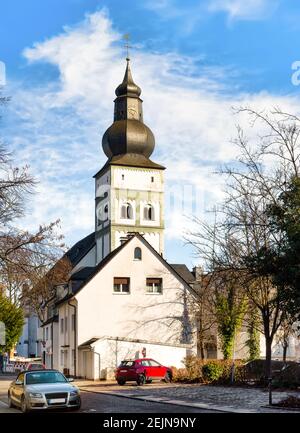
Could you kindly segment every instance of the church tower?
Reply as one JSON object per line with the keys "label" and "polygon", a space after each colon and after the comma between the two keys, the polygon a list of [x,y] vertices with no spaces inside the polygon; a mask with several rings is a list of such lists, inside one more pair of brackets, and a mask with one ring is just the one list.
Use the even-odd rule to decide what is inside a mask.
{"label": "church tower", "polygon": [[122,240],[129,232],[139,232],[161,254],[163,253],[164,217],[164,180],[163,175],[164,167],[155,163],[149,159],[155,147],[155,141],[153,133],[143,122],[143,113],[140,87],[134,83],[129,64],[130,60],[126,58],[127,64],[123,81],[115,90],[116,95],[114,111],[114,121],[103,135],[102,146],[108,160],[102,168],[95,176],[95,209],[96,263],[100,262],[104,257],[121,244]]}

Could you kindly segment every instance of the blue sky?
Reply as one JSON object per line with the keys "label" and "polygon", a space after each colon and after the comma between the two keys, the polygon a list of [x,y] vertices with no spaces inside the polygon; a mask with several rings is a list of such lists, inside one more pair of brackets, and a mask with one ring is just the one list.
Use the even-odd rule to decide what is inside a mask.
{"label": "blue sky", "polygon": [[207,211],[222,198],[223,181],[212,174],[219,165],[234,160],[235,155],[230,140],[235,133],[231,106],[245,104],[267,110],[276,104],[297,112],[299,105],[299,87],[292,84],[292,63],[300,59],[300,4],[292,0],[188,0],[184,2],[172,0],[133,1],[65,0],[11,0],[0,5],[0,59],[6,64],[7,76],[6,92],[13,98],[4,120],[4,138],[20,162],[30,164],[32,171],[39,179],[38,193],[31,203],[30,216],[22,221],[22,227],[34,228],[35,224],[60,218],[69,245],[93,229],[93,183],[91,177],[105,161],[101,146],[101,136],[112,121],[114,90],[122,78],[124,67],[124,53],[122,35],[129,32],[132,40],[132,67],[135,80],[143,89],[145,120],[156,136],[155,160],[166,165],[167,191],[174,190],[181,201],[184,191],[185,209],[178,205],[175,210],[166,204],[166,256],[172,262],[197,263],[189,247],[182,248],[182,234],[189,226],[187,215],[195,214],[204,218],[208,216]]}

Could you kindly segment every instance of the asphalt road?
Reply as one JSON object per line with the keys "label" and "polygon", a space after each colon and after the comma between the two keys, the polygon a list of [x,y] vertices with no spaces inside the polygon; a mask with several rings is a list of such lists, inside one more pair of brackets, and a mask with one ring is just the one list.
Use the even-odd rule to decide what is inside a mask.
{"label": "asphalt road", "polygon": [[[89,413],[168,413],[216,413],[216,411],[193,408],[161,403],[157,403],[144,401],[98,393],[81,391],[82,404],[80,412]],[[9,384],[14,378],[5,376],[0,376],[0,413],[9,412],[19,412],[19,410],[13,409],[9,409],[7,405],[7,391]]]}

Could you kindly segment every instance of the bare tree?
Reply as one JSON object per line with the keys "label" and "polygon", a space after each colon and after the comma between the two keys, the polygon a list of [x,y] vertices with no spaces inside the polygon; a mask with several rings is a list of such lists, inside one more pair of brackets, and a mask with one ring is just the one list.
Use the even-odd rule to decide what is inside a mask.
{"label": "bare tree", "polygon": [[259,113],[246,107],[237,111],[246,114],[250,117],[250,127],[255,128],[260,121],[263,132],[256,133],[255,142],[252,146],[240,127],[237,128],[237,138],[234,143],[239,147],[240,157],[235,165],[223,168],[221,172],[228,177],[226,198],[218,211],[217,219],[214,224],[204,223],[198,220],[199,232],[190,234],[189,241],[197,250],[210,272],[237,278],[247,297],[260,312],[262,329],[266,345],[266,376],[270,377],[272,345],[276,333],[286,317],[285,299],[282,295],[285,287],[274,282],[273,275],[274,258],[268,260],[269,251],[275,250],[280,255],[282,238],[281,234],[274,230],[268,215],[268,208],[278,202],[281,193],[286,190],[289,180],[294,176],[299,177],[300,151],[299,149],[300,119],[276,109],[271,114]]}
{"label": "bare tree", "polygon": [[[26,291],[26,295],[31,304],[37,306],[33,296],[34,292],[39,300],[46,295],[45,288],[41,282],[47,280],[51,288],[53,280],[61,282],[63,268],[66,275],[68,268],[64,260],[60,261],[58,265],[54,266],[58,259],[62,257],[64,250],[63,236],[59,234],[59,220],[39,227],[34,233],[17,228],[15,222],[25,215],[27,202],[33,192],[37,182],[29,172],[28,166],[18,167],[14,165],[12,156],[0,140],[0,279],[1,291],[15,303],[19,303],[21,293],[25,297],[24,286],[31,289]],[[0,95],[0,104],[5,105],[9,99]],[[57,273],[54,279],[54,268]]]}

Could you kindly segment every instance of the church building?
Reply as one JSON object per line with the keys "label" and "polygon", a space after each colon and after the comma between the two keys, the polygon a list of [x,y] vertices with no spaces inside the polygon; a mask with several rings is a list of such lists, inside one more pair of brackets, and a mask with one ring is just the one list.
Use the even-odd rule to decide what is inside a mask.
{"label": "church building", "polygon": [[196,294],[192,286],[194,276],[185,265],[169,264],[164,258],[164,167],[150,159],[155,146],[154,134],[143,121],[141,90],[133,81],[128,58],[123,82],[116,89],[116,98],[114,102],[114,121],[103,135],[102,144],[107,160],[103,167],[95,174],[95,231],[75,244],[66,254],[72,266],[69,281],[56,288],[56,296],[45,305],[48,320],[43,324],[44,346],[43,356],[48,368],[56,368],[68,374],[91,379],[111,378],[116,367],[124,359],[148,356],[165,365],[180,367],[185,356],[197,352],[195,322],[190,306]]}

